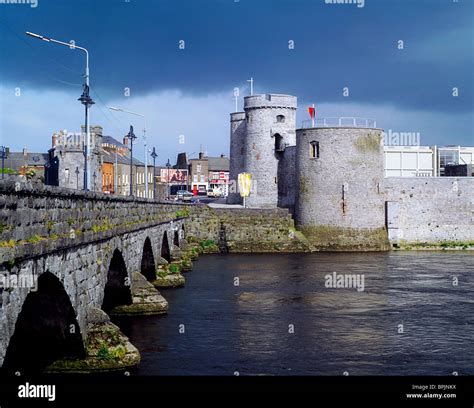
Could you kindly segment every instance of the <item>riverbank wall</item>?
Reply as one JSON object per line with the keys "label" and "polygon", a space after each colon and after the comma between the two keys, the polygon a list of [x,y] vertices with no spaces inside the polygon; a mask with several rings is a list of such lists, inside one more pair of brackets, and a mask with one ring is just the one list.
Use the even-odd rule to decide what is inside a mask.
{"label": "riverbank wall", "polygon": [[238,253],[279,252],[309,252],[313,249],[301,232],[296,230],[293,219],[289,211],[281,208],[269,209],[239,209],[213,208],[205,206],[188,207],[190,214],[189,219],[186,223],[186,239],[190,242],[214,242],[221,252]]}

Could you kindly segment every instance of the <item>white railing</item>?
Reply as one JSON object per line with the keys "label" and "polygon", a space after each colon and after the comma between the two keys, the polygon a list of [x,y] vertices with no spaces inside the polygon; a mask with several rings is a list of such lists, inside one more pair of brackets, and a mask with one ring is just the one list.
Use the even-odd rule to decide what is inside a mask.
{"label": "white railing", "polygon": [[[314,121],[314,127],[347,127],[370,128],[376,128],[376,120],[368,118],[352,117],[327,117],[325,118],[316,118]],[[313,120],[303,120],[302,123],[302,128],[309,128],[313,127]]]}

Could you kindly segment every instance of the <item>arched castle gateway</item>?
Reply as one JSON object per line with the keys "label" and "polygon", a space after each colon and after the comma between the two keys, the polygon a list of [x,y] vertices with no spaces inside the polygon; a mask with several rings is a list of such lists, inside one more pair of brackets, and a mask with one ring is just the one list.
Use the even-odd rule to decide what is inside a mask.
{"label": "arched castle gateway", "polygon": [[[318,250],[387,250],[391,245],[415,244],[468,243],[474,240],[474,226],[472,222],[474,179],[469,177],[453,178],[384,178],[382,129],[367,126],[320,126],[296,129],[297,97],[288,95],[267,94],[244,97],[244,112],[231,113],[230,152],[230,180],[237,180],[239,173],[246,172],[252,175],[253,189],[246,202],[248,208],[288,208],[292,213],[298,227]],[[227,202],[231,204],[242,203],[241,195],[234,193],[229,195]]]}

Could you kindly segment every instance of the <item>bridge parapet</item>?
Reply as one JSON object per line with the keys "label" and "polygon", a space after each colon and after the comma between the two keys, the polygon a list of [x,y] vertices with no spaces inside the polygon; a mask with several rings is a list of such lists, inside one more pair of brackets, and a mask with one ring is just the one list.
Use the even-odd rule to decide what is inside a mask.
{"label": "bridge parapet", "polygon": [[11,262],[16,259],[32,258],[66,248],[88,244],[165,223],[183,218],[185,205],[165,203],[144,199],[76,190],[3,180],[0,184],[0,264]]}

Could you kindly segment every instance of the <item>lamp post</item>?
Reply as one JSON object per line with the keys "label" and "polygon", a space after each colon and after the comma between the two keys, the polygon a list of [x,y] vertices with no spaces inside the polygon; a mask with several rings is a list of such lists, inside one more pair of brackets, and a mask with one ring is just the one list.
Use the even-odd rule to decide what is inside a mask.
{"label": "lamp post", "polygon": [[170,198],[169,177],[169,173],[171,165],[169,159],[168,160],[166,164],[167,170],[167,195],[168,201]]}
{"label": "lamp post", "polygon": [[157,155],[156,151],[154,146],[153,149],[151,153],[151,157],[153,158],[153,199],[156,199],[156,161]]}
{"label": "lamp post", "polygon": [[133,126],[130,126],[130,130],[127,136],[127,137],[130,141],[130,147],[131,151],[130,158],[130,196],[133,196],[133,141],[137,138],[134,134],[133,130]]}
{"label": "lamp post", "polygon": [[147,144],[146,131],[147,133],[146,119],[145,115],[136,112],[125,110],[124,109],[111,106],[108,107],[110,110],[122,112],[142,117],[144,118],[144,126],[143,133],[144,147],[145,159],[144,157],[145,177],[145,195],[147,199],[148,197],[148,161]]}
{"label": "lamp post", "polygon": [[77,49],[85,52],[86,57],[85,82],[82,96],[78,99],[85,107],[85,117],[86,139],[84,146],[84,190],[90,190],[90,182],[88,164],[90,157],[90,143],[89,112],[90,106],[94,104],[93,100],[89,96],[90,87],[89,78],[89,53],[87,49],[76,45],[72,43],[68,43],[60,41],[30,32],[26,32],[27,35],[45,41],[69,47],[71,49]]}
{"label": "lamp post", "polygon": [[1,146],[0,150],[2,162],[2,179],[4,179],[5,166],[4,163],[6,156],[7,148],[5,146]]}
{"label": "lamp post", "polygon": [[79,174],[80,172],[78,167],[77,165],[75,170],[76,178],[76,189],[80,189],[78,188],[79,178]]}

